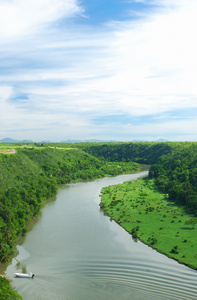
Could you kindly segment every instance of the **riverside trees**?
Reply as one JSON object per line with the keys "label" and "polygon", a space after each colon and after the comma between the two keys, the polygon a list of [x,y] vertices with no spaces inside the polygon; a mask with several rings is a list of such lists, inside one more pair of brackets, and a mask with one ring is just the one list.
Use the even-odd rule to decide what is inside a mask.
{"label": "riverside trees", "polygon": [[174,200],[179,204],[184,206],[192,212],[196,214],[197,210],[197,143],[176,143],[176,147],[169,153],[161,157],[156,164],[151,166],[149,174],[150,178],[155,178],[155,183],[161,191],[168,194],[170,199]]}

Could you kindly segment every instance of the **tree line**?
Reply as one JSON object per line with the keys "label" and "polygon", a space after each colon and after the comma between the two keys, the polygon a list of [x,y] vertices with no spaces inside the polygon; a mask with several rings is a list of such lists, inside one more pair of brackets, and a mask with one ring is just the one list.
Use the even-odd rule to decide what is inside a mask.
{"label": "tree line", "polygon": [[161,157],[156,164],[152,165],[149,172],[149,177],[155,179],[155,183],[160,191],[168,195],[169,199],[174,200],[181,205],[185,206],[186,209],[196,214],[197,210],[197,143],[177,143],[176,147],[169,153]]}

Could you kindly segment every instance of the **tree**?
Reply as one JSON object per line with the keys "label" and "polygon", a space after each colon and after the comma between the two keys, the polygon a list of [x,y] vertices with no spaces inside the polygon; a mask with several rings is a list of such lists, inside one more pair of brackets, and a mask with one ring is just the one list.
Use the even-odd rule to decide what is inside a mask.
{"label": "tree", "polygon": [[197,222],[197,218],[192,218],[188,220],[185,222],[185,225],[191,225],[194,230],[195,225]]}

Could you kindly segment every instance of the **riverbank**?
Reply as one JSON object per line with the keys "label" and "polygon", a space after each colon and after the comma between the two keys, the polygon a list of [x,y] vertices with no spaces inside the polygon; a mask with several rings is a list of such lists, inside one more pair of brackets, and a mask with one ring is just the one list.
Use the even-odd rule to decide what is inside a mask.
{"label": "riverbank", "polygon": [[100,205],[107,215],[132,235],[136,242],[139,238],[139,240],[165,255],[178,261],[179,263],[184,264],[194,269],[197,269],[197,253],[196,228],[191,225],[185,225],[191,220],[192,216],[186,213],[185,208],[178,206],[173,202],[168,200],[168,195],[161,194],[156,189],[153,180],[146,179],[144,178],[114,186],[110,186],[102,189],[102,197]]}

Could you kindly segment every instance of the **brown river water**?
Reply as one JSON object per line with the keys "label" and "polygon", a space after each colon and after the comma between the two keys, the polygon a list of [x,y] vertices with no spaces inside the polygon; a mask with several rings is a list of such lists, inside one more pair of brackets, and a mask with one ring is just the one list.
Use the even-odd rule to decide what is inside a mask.
{"label": "brown river water", "polygon": [[[99,207],[101,189],[106,186],[120,183],[147,175],[147,170],[134,174],[122,175],[115,177],[104,178],[93,181],[64,185],[60,187],[56,196],[48,201],[42,210],[37,220],[23,241],[18,246],[18,254],[7,267],[5,275],[10,278],[12,284],[22,296],[24,300],[125,300],[170,300],[175,299],[186,300],[197,299],[197,272],[170,259],[138,241],[134,242],[129,234],[122,228],[103,214]],[[33,279],[14,278],[14,272],[32,272],[36,275]]]}

